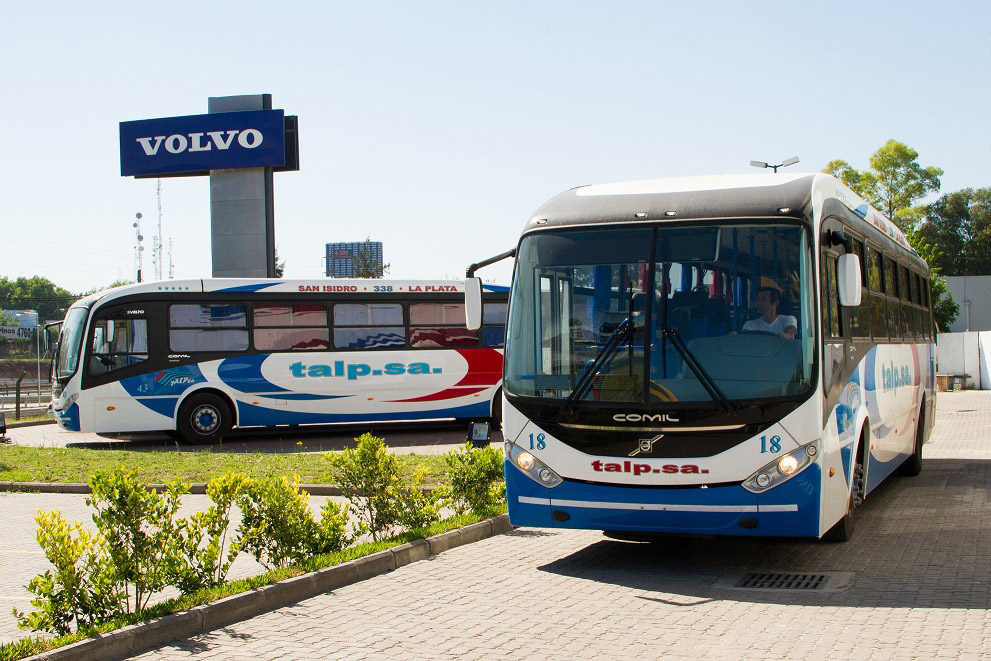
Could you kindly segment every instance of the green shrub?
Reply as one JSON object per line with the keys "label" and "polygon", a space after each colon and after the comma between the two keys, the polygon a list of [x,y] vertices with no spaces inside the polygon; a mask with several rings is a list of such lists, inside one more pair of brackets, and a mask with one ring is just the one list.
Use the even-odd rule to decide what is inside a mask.
{"label": "green shrub", "polygon": [[398,515],[399,523],[407,529],[423,528],[439,521],[441,517],[441,510],[447,503],[447,490],[443,488],[436,488],[432,490],[425,490],[425,483],[429,470],[424,466],[418,465],[415,469],[410,481],[400,486],[398,509]]}
{"label": "green shrub", "polygon": [[400,467],[396,458],[388,452],[383,439],[366,433],[356,439],[357,448],[347,449],[340,453],[328,453],[327,458],[330,463],[333,478],[349,501],[353,512],[376,541],[380,540],[386,532],[401,522],[402,515],[399,500],[402,484]]}
{"label": "green shrub", "polygon": [[115,579],[129,597],[125,611],[131,613],[131,598],[135,612],[146,607],[152,594],[168,586],[170,549],[174,542],[176,531],[175,515],[181,503],[181,496],[188,492],[189,485],[178,481],[168,485],[164,493],[160,494],[135,481],[133,471],[127,472],[122,467],[109,471],[98,471],[90,480],[91,495],[85,502],[96,510],[93,519],[103,539],[107,540],[105,547]]}
{"label": "green shrub", "polygon": [[501,452],[494,447],[475,448],[468,442],[461,449],[445,453],[444,458],[449,470],[451,506],[459,516],[470,511],[478,515],[488,515],[505,502],[505,484],[503,474],[503,457]]}
{"label": "green shrub", "polygon": [[283,476],[271,476],[250,481],[237,499],[243,518],[238,530],[240,537],[240,546],[266,568],[285,567],[298,563],[314,553],[336,551],[353,541],[347,533],[347,517],[343,507],[329,501],[322,510],[321,522],[316,522],[308,503],[310,494],[299,490],[298,476],[292,481]]}
{"label": "green shrub", "polygon": [[176,521],[174,542],[171,546],[168,561],[169,582],[176,586],[182,594],[189,594],[201,589],[223,584],[230,567],[241,549],[240,539],[230,539],[229,532],[231,511],[236,501],[244,492],[250,481],[245,473],[229,473],[211,481],[207,487],[207,493],[213,504],[206,510]]}
{"label": "green shrub", "polygon": [[45,512],[40,510],[35,517],[39,527],[36,538],[53,569],[31,579],[26,588],[36,596],[31,602],[38,611],[26,613],[12,609],[20,628],[64,635],[70,633],[73,626],[77,629],[92,626],[101,620],[123,613],[127,595],[121,591],[109,559],[104,538],[84,530],[79,522],[67,523],[59,511]]}

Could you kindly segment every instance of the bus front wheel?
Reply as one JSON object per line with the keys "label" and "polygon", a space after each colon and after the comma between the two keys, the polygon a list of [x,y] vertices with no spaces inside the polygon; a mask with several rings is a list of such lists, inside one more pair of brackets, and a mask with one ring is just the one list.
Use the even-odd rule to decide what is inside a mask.
{"label": "bus front wheel", "polygon": [[189,398],[181,407],[178,419],[178,431],[185,441],[192,444],[204,444],[216,442],[228,433],[232,426],[232,415],[229,407],[222,397],[209,393],[203,393]]}
{"label": "bus front wheel", "polygon": [[852,538],[855,527],[854,511],[863,501],[866,492],[865,475],[863,465],[859,459],[855,460],[848,511],[837,523],[824,534],[823,540],[829,542],[847,542]]}

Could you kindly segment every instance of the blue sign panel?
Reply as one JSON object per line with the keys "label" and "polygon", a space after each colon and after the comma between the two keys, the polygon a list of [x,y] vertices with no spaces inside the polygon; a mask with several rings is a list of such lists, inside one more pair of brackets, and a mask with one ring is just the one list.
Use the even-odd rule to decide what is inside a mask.
{"label": "blue sign panel", "polygon": [[253,110],[120,122],[121,176],[143,176],[237,168],[285,165],[285,122],[283,110]]}

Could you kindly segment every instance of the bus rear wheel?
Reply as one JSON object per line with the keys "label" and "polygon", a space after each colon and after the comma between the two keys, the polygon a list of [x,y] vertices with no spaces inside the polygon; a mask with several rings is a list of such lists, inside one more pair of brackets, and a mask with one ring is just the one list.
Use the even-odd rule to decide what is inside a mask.
{"label": "bus rear wheel", "polygon": [[915,444],[913,454],[908,457],[897,469],[897,473],[902,476],[914,477],[919,475],[922,470],[922,448],[924,441],[925,420],[924,416],[925,406],[925,402],[923,402],[918,418],[915,439]]}
{"label": "bus rear wheel", "polygon": [[177,424],[179,433],[186,442],[193,444],[206,444],[218,441],[229,432],[232,426],[232,416],[229,406],[222,397],[209,393],[204,393],[191,396],[182,406],[179,413]]}

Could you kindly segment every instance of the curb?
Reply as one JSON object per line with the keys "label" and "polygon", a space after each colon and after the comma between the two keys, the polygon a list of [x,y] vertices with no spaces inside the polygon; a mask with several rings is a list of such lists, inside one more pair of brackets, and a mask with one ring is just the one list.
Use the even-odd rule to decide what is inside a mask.
{"label": "curb", "polygon": [[28,421],[24,422],[14,421],[15,422],[7,421],[7,429],[12,429],[37,426],[42,425],[54,424],[57,422],[53,419],[48,420]]}
{"label": "curb", "polygon": [[[60,483],[0,481],[0,492],[56,493],[63,494],[91,494],[91,489],[87,483]],[[345,496],[344,492],[336,485],[312,484],[299,484],[300,491],[305,491],[312,496]],[[191,484],[187,494],[198,495],[203,495],[207,493],[207,484],[203,483]],[[163,493],[167,488],[166,484],[148,484],[145,488]],[[420,487],[425,496],[433,492],[434,487]]]}
{"label": "curb", "polygon": [[[88,484],[84,483],[13,482],[9,481],[0,481],[0,492],[20,492],[74,494],[90,494],[91,490]],[[341,489],[334,485],[307,484],[300,486],[300,490],[304,490],[312,496],[340,496],[344,495]],[[189,494],[202,495],[207,493],[207,484],[203,483],[190,484]],[[163,484],[151,484],[146,486],[150,490],[154,489],[160,493],[166,491],[167,485]]]}
{"label": "curb", "polygon": [[385,573],[451,549],[509,531],[512,527],[506,513],[474,524],[425,539],[411,542],[335,566],[298,576],[143,623],[127,626],[115,631],[30,657],[31,660],[60,661],[91,661],[135,655],[180,638],[186,638],[207,632]]}

